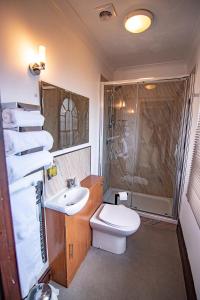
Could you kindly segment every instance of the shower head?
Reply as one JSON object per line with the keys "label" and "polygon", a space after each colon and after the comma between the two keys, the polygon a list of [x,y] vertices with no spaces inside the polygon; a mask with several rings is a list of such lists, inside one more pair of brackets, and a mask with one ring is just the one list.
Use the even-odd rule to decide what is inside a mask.
{"label": "shower head", "polygon": [[117,92],[123,87],[121,86],[116,86],[115,88],[114,86],[114,91]]}

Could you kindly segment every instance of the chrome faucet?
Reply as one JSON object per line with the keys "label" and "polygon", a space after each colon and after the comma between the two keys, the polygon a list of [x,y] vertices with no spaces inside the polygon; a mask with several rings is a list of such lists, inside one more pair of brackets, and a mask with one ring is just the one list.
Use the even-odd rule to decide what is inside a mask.
{"label": "chrome faucet", "polygon": [[72,189],[71,188],[80,186],[80,182],[78,178],[76,177],[72,178],[70,178],[66,180],[68,189]]}

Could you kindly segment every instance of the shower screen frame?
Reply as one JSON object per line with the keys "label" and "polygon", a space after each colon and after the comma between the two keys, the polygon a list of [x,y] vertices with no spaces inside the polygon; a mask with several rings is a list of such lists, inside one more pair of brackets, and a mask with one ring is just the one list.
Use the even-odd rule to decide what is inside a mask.
{"label": "shower screen frame", "polygon": [[[143,78],[135,80],[129,80],[113,81],[101,82],[100,91],[100,116],[99,137],[100,138],[99,145],[99,175],[103,176],[103,161],[104,157],[103,157],[104,135],[104,92],[105,86],[113,86],[132,85],[137,85],[137,90],[139,85],[162,83],[171,81],[188,80],[190,75],[186,74],[181,75],[183,76],[169,77],[161,77],[147,78]],[[177,210],[179,198],[175,200],[175,195],[173,195],[172,215],[171,216],[167,216],[168,219],[172,219],[176,220],[177,218]],[[146,214],[148,215],[152,215],[165,218],[165,216],[157,214],[152,212],[148,213],[149,212],[144,211],[144,215]],[[140,99],[137,99],[137,104],[139,100]],[[184,102],[187,101],[184,98]]]}

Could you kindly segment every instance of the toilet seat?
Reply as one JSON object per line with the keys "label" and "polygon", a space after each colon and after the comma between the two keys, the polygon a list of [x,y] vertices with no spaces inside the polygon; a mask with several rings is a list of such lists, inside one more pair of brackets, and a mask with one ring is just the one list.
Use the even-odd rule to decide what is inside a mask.
{"label": "toilet seat", "polygon": [[135,229],[133,228],[138,228],[140,224],[140,218],[138,214],[134,211],[129,208],[128,208],[123,205],[115,205],[105,204],[102,209],[99,215],[99,219],[109,225],[118,228],[126,228],[126,229],[130,228]]}

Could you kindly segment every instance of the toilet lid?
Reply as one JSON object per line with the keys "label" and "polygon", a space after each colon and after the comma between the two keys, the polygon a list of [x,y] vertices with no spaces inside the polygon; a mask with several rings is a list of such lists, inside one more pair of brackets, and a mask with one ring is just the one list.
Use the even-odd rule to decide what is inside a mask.
{"label": "toilet lid", "polygon": [[130,227],[132,228],[139,227],[140,223],[140,218],[138,214],[134,211],[132,209],[128,208],[123,205],[113,205],[105,204],[99,215],[99,219],[105,222],[114,226],[121,227]]}

